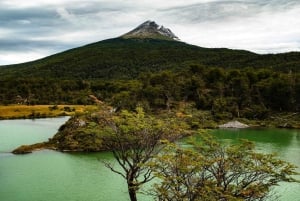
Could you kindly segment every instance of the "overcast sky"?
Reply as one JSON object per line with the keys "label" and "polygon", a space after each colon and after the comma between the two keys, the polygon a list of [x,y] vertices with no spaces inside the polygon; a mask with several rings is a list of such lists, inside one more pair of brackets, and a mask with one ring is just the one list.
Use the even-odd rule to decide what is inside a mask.
{"label": "overcast sky", "polygon": [[0,65],[18,63],[37,59],[75,47],[109,38],[120,36],[147,20],[152,20],[171,29],[181,40],[188,43],[205,47],[224,47],[236,49],[244,49],[260,53],[274,53],[292,51],[300,51],[300,0],[32,0],[28,1],[22,0],[0,0]]}

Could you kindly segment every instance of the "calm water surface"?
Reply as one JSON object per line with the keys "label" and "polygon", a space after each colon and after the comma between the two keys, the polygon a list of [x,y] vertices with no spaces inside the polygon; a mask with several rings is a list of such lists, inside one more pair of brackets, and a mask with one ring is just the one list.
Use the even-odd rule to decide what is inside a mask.
{"label": "calm water surface", "polygon": [[[13,155],[8,153],[18,146],[24,144],[29,144],[44,141],[53,136],[57,129],[69,118],[55,118],[53,119],[23,120],[16,120],[0,121],[0,200],[7,201],[129,201],[125,182],[120,176],[113,173],[106,169],[100,161],[103,160],[114,162],[110,153],[90,154],[69,154],[46,150],[27,155]],[[217,130],[213,133],[226,142],[233,142],[240,138],[246,138],[255,141],[259,150],[266,152],[277,152],[280,157],[296,164],[300,167],[300,131],[292,130]],[[299,184],[285,184],[275,189],[282,196],[280,200],[285,201],[300,201],[300,188]],[[151,199],[144,196],[140,195],[140,201],[149,201]]]}

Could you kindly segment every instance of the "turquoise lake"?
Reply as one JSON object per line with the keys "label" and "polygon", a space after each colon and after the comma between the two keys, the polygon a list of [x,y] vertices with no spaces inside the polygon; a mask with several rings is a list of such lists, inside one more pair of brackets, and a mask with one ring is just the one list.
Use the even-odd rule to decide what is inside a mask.
{"label": "turquoise lake", "polygon": [[[26,155],[14,155],[9,153],[15,148],[23,144],[30,144],[47,140],[55,134],[57,130],[68,118],[62,118],[27,120],[4,120],[0,121],[0,200],[7,201],[129,201],[125,181],[118,175],[113,173],[105,167],[101,161],[107,161],[114,162],[112,155],[108,152],[92,154],[82,154],[78,153],[74,154],[57,152],[48,150],[39,151]],[[236,141],[240,138],[245,138],[256,142],[258,151],[267,152],[276,152],[280,158],[293,163],[300,167],[300,130],[261,129],[259,130],[248,129],[244,130],[214,130],[213,133],[225,143],[231,143]],[[300,184],[282,184],[273,190],[280,196],[279,201],[300,201]],[[153,200],[150,198],[139,194],[139,200],[144,201]]]}

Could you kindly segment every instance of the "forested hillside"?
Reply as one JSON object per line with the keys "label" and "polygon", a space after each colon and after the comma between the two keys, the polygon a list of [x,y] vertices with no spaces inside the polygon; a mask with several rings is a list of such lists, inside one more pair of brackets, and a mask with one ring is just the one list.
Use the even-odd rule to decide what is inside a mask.
{"label": "forested hillside", "polygon": [[114,38],[74,49],[35,61],[27,63],[1,67],[0,74],[1,78],[6,77],[14,78],[16,77],[53,78],[92,79],[96,78],[111,79],[119,79],[136,78],[140,73],[147,72],[155,72],[168,69],[174,71],[185,68],[192,63],[199,64],[208,67],[237,68],[242,69],[246,67],[261,68],[270,68],[287,72],[291,71],[298,71],[300,64],[300,53],[289,53],[273,55],[260,55],[246,51],[225,49],[203,48],[176,41],[152,39],[132,39]]}
{"label": "forested hillside", "polygon": [[215,49],[203,48],[176,41],[152,39],[132,39],[114,38],[74,49],[39,60],[22,64],[0,67],[0,104],[87,104],[92,103],[88,95],[93,95],[119,108],[134,108],[139,104],[150,110],[175,108],[182,102],[189,102],[198,109],[211,110],[219,119],[223,116],[234,117],[263,118],[268,115],[268,111],[298,111],[300,106],[300,53],[291,53],[268,55],[260,55],[246,51],[225,49]]}

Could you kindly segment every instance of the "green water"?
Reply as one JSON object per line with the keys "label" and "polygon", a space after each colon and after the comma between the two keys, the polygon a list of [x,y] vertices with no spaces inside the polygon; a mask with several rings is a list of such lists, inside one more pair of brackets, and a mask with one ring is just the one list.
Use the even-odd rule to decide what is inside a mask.
{"label": "green water", "polygon": [[[273,129],[218,129],[211,132],[225,143],[236,143],[240,139],[247,139],[252,141],[256,143],[256,148],[259,152],[268,153],[276,153],[279,158],[292,163],[298,166],[297,171],[300,172],[300,130]],[[280,201],[300,201],[300,183],[283,183],[273,189],[274,194],[278,195]],[[295,177],[300,180],[300,175]]]}
{"label": "green water", "polygon": [[[71,154],[45,150],[36,152],[28,155],[13,155],[8,152],[22,144],[29,144],[46,140],[52,136],[57,130],[61,124],[65,122],[68,118],[55,118],[55,119],[19,120],[0,121],[0,201],[129,201],[125,182],[120,176],[113,173],[106,169],[100,160],[114,161],[110,153],[86,154]],[[300,131],[292,130],[245,130],[241,131],[235,130],[218,130],[213,133],[226,142],[232,142],[240,138],[247,138],[256,142],[259,150],[266,152],[278,152],[279,156],[284,159],[294,163],[300,166]],[[299,184],[285,184],[275,189],[281,196],[280,201],[300,201],[300,188]],[[148,201],[152,199],[139,195],[141,201]]]}
{"label": "green water", "polygon": [[57,130],[68,118],[55,118],[56,119],[18,120],[0,121],[0,201],[117,201],[127,201],[127,195],[126,186],[123,179],[119,176],[110,172],[100,161],[104,160],[113,162],[112,157],[110,153],[93,154],[69,154],[46,150],[26,155],[15,155],[8,153],[13,149],[20,145],[44,141],[53,135]]}

